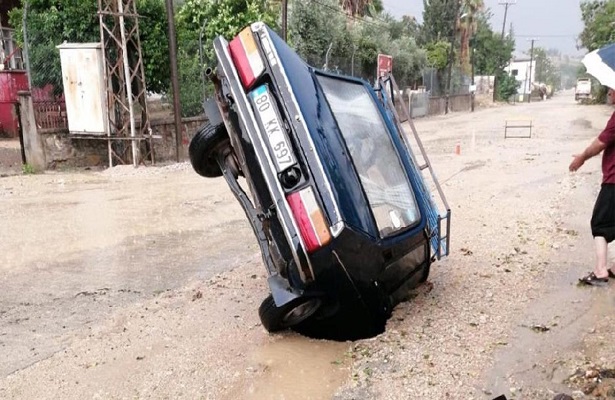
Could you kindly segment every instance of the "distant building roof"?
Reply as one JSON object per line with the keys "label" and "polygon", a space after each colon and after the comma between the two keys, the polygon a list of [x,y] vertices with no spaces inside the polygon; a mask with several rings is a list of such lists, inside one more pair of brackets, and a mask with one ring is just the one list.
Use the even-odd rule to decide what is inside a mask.
{"label": "distant building roof", "polygon": [[511,61],[514,62],[530,62],[531,60],[531,58],[529,57],[525,57],[521,58],[515,58]]}

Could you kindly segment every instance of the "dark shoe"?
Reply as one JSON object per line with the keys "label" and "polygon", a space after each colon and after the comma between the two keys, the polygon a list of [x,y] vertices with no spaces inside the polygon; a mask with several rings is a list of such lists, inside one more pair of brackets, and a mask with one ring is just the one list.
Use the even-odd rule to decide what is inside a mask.
{"label": "dark shoe", "polygon": [[579,279],[579,283],[582,284],[594,286],[603,286],[607,284],[609,279],[608,277],[602,278],[597,277],[592,271],[591,273],[590,273],[584,277]]}
{"label": "dark shoe", "polygon": [[608,274],[609,278],[615,278],[615,273],[611,271],[613,270],[609,269],[608,270]]}

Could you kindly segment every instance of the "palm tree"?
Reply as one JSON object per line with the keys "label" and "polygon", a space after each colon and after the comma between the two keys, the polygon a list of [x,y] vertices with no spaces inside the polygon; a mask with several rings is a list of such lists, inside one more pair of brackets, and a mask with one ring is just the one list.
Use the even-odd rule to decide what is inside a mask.
{"label": "palm tree", "polygon": [[367,14],[369,10],[369,6],[373,6],[377,12],[382,11],[383,8],[381,0],[340,0],[342,7],[349,15],[354,16],[363,16]]}
{"label": "palm tree", "polygon": [[477,15],[484,10],[484,0],[461,0],[461,11],[457,23],[457,27],[461,43],[460,54],[460,64],[465,71],[469,71],[470,67],[470,41],[477,29]]}

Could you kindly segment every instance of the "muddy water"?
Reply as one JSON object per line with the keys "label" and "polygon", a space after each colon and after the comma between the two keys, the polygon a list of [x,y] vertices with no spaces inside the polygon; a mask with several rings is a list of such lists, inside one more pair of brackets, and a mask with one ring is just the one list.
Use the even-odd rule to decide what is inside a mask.
{"label": "muddy water", "polygon": [[[130,315],[136,306],[140,310],[144,338],[135,332],[134,343],[146,342],[156,329],[155,314],[148,315],[141,310],[159,308],[158,302],[167,305],[159,311],[172,318],[175,308],[165,303],[166,297],[180,294],[184,285],[205,282],[217,274],[248,267],[248,282],[241,277],[225,283],[236,289],[220,289],[222,297],[237,289],[233,300],[212,310],[196,311],[192,319],[199,328],[181,331],[182,337],[213,337],[201,327],[216,321],[216,327],[238,325],[235,335],[254,334],[246,343],[239,343],[233,333],[223,336],[224,342],[205,347],[199,342],[190,348],[202,356],[195,356],[193,363],[216,352],[217,348],[232,343],[241,357],[222,357],[214,361],[217,368],[235,371],[241,383],[222,391],[227,399],[330,399],[337,389],[349,379],[349,361],[345,357],[350,344],[310,339],[289,331],[275,336],[260,332],[257,314],[258,303],[266,291],[263,268],[253,234],[242,212],[222,180],[204,181],[189,171],[160,172],[158,176],[139,170],[139,176],[100,173],[54,174],[0,179],[0,191],[6,206],[0,213],[7,229],[2,230],[0,246],[0,348],[6,362],[0,363],[0,376],[4,377],[54,356],[72,347],[91,346],[74,340],[85,331],[100,329],[119,315]],[[155,375],[165,368],[149,366],[141,359],[135,367],[134,357],[121,360],[136,373],[147,370]],[[97,364],[103,360],[110,365],[116,362],[104,354],[116,344],[105,345],[106,338],[94,344]],[[155,350],[158,342],[154,340],[145,360],[168,355]],[[192,362],[171,359],[164,366],[173,365],[179,370]],[[76,386],[71,393],[89,397],[93,393]],[[209,300],[189,301],[183,307],[207,304]],[[198,384],[199,378],[185,379],[181,385]],[[104,380],[105,373],[102,368],[93,381]],[[170,386],[169,397],[174,398],[174,388]],[[85,375],[75,379],[86,383]],[[84,372],[77,368],[74,373],[78,376]]]}
{"label": "muddy water", "polygon": [[[579,351],[579,338],[592,326],[594,319],[602,313],[605,305],[598,301],[588,308],[587,304],[591,302],[596,292],[594,288],[577,288],[569,282],[574,282],[578,273],[578,265],[562,263],[558,267],[561,275],[554,279],[548,292],[537,295],[536,299],[511,334],[511,342],[496,355],[496,361],[490,375],[491,385],[486,389],[494,394],[508,393],[511,387],[539,387],[547,381],[552,390],[565,392],[569,389],[563,382],[570,374],[570,368],[562,363],[560,359],[561,354]],[[549,329],[543,333],[539,327]]]}
{"label": "muddy water", "polygon": [[[577,281],[579,269],[577,264],[563,262],[557,267],[561,275],[555,279],[549,291],[540,295],[523,318],[522,322],[514,329],[511,344],[496,355],[495,367],[491,372],[491,386],[487,389],[495,394],[507,393],[511,387],[539,387],[547,385],[551,390],[566,393],[570,391],[565,381],[578,366],[567,363],[568,354],[582,353],[584,349],[581,339],[587,333],[595,330],[596,322],[606,315],[612,315],[615,310],[615,295],[605,292],[604,288],[578,287],[570,282]],[[546,327],[549,331],[543,332],[531,328],[537,325]],[[527,398],[520,394],[519,399]]]}
{"label": "muddy water", "polygon": [[[548,162],[545,149],[540,157],[530,156],[537,164],[544,160],[537,169],[546,174],[531,185],[525,184],[516,189],[521,197],[530,201],[532,187],[547,187],[551,199],[535,199],[537,206],[542,206],[552,226],[558,225],[570,236],[564,240],[554,232],[545,238],[546,248],[553,248],[549,253],[539,252],[537,259],[544,260],[544,281],[539,282],[539,289],[529,294],[530,303],[511,329],[506,341],[497,343],[494,363],[485,373],[483,392],[488,395],[506,394],[519,400],[541,398],[538,393],[560,393],[572,393],[566,379],[583,364],[577,360],[592,353],[585,346],[583,339],[589,332],[595,332],[598,322],[615,311],[612,292],[608,289],[577,286],[578,278],[593,268],[595,258],[589,224],[593,202],[599,186],[599,177],[592,175],[592,165],[574,175],[563,175],[567,169],[567,159],[556,162]],[[584,118],[577,118],[562,126],[560,137],[570,140],[592,126],[592,121]],[[592,139],[588,132],[587,139],[574,147],[582,148]],[[551,168],[559,164],[559,171]],[[553,115],[549,120],[556,120],[557,116]],[[599,355],[592,360],[602,359]],[[611,247],[611,253],[615,252],[615,248]]]}
{"label": "muddy water", "polygon": [[336,390],[349,379],[349,365],[345,355],[351,346],[347,343],[310,339],[294,334],[281,337],[257,349],[249,357],[249,370],[255,369],[261,372],[259,379],[248,382],[230,392],[226,399],[230,400],[240,398],[249,400],[270,399],[288,399],[299,400],[332,398]]}

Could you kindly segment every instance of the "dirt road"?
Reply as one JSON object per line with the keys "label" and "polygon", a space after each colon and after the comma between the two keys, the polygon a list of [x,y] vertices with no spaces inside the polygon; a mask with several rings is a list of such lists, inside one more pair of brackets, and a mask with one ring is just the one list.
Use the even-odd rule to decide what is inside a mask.
{"label": "dirt road", "polygon": [[[502,107],[415,121],[453,210],[452,255],[433,267],[430,283],[417,290],[413,299],[397,307],[385,333],[373,339],[344,343],[311,340],[290,332],[269,336],[260,325],[256,310],[268,290],[256,242],[241,210],[221,179],[203,180],[184,164],[153,168],[118,167],[100,172],[52,173],[1,178],[0,289],[0,398],[54,398],[357,399],[490,399],[500,394],[519,399],[549,399],[561,391],[582,399],[580,390],[591,391],[592,371],[615,369],[615,346],[611,345],[615,289],[577,289],[576,279],[592,267],[593,254],[588,222],[600,181],[599,159],[589,161],[575,176],[566,171],[572,154],[583,149],[604,125],[612,110],[605,106],[578,106],[569,93],[544,102]],[[504,121],[532,119],[534,132],[531,139],[504,139]],[[567,379],[579,369],[589,379]],[[608,391],[608,377],[597,390]]]}

